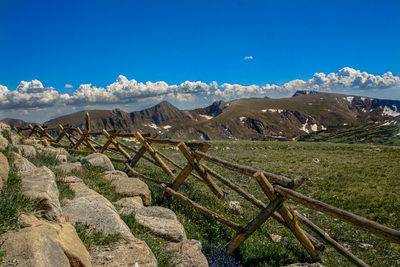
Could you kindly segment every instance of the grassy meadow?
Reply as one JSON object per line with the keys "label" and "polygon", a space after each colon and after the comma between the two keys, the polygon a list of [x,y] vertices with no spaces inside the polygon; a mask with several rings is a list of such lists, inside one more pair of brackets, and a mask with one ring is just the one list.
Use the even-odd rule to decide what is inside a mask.
{"label": "grassy meadow", "polygon": [[[297,191],[314,198],[373,220],[395,229],[400,229],[400,184],[400,148],[395,146],[357,145],[326,143],[242,141],[212,141],[208,153],[223,159],[293,178],[298,175],[305,177],[306,181]],[[227,259],[222,256],[215,262],[239,262],[247,266],[280,266],[296,262],[312,261],[287,229],[270,217],[263,227],[246,240],[234,254],[232,259]],[[354,254],[373,266],[394,266],[400,264],[400,246],[376,237],[363,230],[351,226],[331,217],[304,207],[289,200],[288,205],[304,214]],[[153,204],[168,207],[174,210],[187,231],[188,237],[200,240],[207,249],[206,253],[209,259],[219,253],[223,246],[235,235],[234,231],[223,225],[200,214],[178,200],[172,198],[165,200],[162,196],[163,192],[155,185],[149,184],[153,194]],[[230,199],[240,201],[243,211],[232,210],[214,196],[203,184],[190,176],[179,192],[201,204],[244,226],[257,215],[259,210],[226,186],[220,185],[227,192]],[[268,202],[258,185],[252,178],[207,163],[206,165],[242,187],[267,204]],[[326,266],[347,266],[352,264],[328,245],[321,255]],[[167,181],[173,181],[158,168],[141,159],[135,169],[151,177]],[[172,158],[182,166],[186,163],[180,152],[167,146],[156,146],[159,150]],[[274,242],[272,237],[276,235],[282,236],[280,242]]]}

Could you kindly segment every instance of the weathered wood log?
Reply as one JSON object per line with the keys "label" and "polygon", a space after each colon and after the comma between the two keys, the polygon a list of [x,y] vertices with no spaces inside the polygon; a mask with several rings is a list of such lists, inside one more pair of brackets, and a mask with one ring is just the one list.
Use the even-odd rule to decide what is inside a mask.
{"label": "weathered wood log", "polygon": [[115,139],[113,139],[107,131],[103,129],[102,133],[115,147],[125,158],[129,160],[130,159],[130,155],[125,151]]}
{"label": "weathered wood log", "polygon": [[[138,153],[139,150],[134,148],[135,147],[132,147],[123,143],[120,143],[121,146],[135,153]],[[158,163],[153,159],[152,158],[147,156],[144,154],[142,157],[146,160],[155,165],[159,167],[160,167]]]}
{"label": "weathered wood log", "polygon": [[144,179],[157,184],[162,184],[166,182],[162,181],[161,181],[147,176],[136,171],[131,167],[130,167],[128,163],[125,162],[126,171],[124,171],[128,173],[130,172],[136,176]]}
{"label": "weathered wood log", "polygon": [[348,223],[364,229],[386,239],[396,243],[400,243],[400,232],[396,230],[390,228],[377,223],[373,221],[344,210],[335,207],[320,201],[313,199],[302,194],[287,188],[277,185],[274,188],[279,194],[287,198],[289,198],[304,205],[308,207],[322,212],[342,220]]}
{"label": "weathered wood log", "polygon": [[239,186],[233,183],[228,179],[217,173],[204,164],[202,164],[202,165],[208,173],[235,191],[239,194],[244,198],[258,207],[263,209],[267,206],[266,204],[259,200],[249,193]]}
{"label": "weathered wood log", "polygon": [[37,125],[33,127],[30,123],[29,126],[28,124],[29,128],[31,131],[28,135],[29,138],[32,134],[34,134],[38,137],[40,137],[39,133],[38,135],[36,128],[37,130]]}
{"label": "weathered wood log", "polygon": [[[314,261],[321,261],[321,259],[312,243],[305,234],[302,228],[298,224],[297,220],[287,206],[283,203],[279,209],[276,211],[280,214],[287,224],[289,228],[301,244],[306,250]],[[276,200],[277,196],[273,187],[265,177],[262,172],[257,172],[254,177],[262,189],[265,194],[269,199],[271,201]],[[298,181],[297,186],[302,185]]]}
{"label": "weathered wood log", "polygon": [[225,195],[224,193],[209,175],[206,171],[199,163],[194,153],[193,156],[189,149],[184,143],[180,143],[178,146],[179,150],[181,151],[184,156],[196,171],[203,179],[206,184],[216,196],[220,199],[224,199]]}
{"label": "weathered wood log", "polygon": [[269,203],[269,204],[266,208],[262,210],[260,214],[254,219],[244,228],[226,245],[225,250],[227,254],[230,254],[239,247],[242,242],[244,241],[262,225],[279,207],[284,200],[284,198],[280,196],[279,195],[276,199]]}
{"label": "weathered wood log", "polygon": [[170,176],[175,178],[175,176],[169,167],[166,165],[155,151],[155,149],[149,144],[147,142],[142,135],[138,132],[135,134],[136,139],[145,147],[148,152],[164,171]]}
{"label": "weathered wood log", "polygon": [[94,152],[96,152],[96,150],[87,137],[82,131],[80,128],[77,128],[77,131],[78,133],[86,144],[87,144],[87,148],[88,147]]}
{"label": "weathered wood log", "polygon": [[[178,175],[174,181],[171,187],[172,190],[176,190],[183,184],[185,180],[190,174],[193,170],[194,167],[193,167],[192,163],[189,162],[182,170]],[[205,152],[208,150],[209,146],[208,145],[204,145],[200,148],[201,150],[201,151]],[[165,191],[164,197],[168,197],[168,193],[166,192]],[[181,145],[180,143],[179,145]]]}
{"label": "weathered wood log", "polygon": [[[183,170],[184,169],[171,159],[159,151],[157,149],[156,153],[160,155],[160,157],[161,157],[166,160],[166,161],[171,163],[172,165],[180,170]],[[194,173],[192,172],[191,171],[190,175],[202,182],[204,182],[202,178]]]}
{"label": "weathered wood log", "polygon": [[[171,145],[176,146],[183,141],[168,139],[160,139],[148,137],[149,138],[146,138],[147,141],[152,144],[167,144]],[[188,147],[197,149],[198,148],[205,144],[204,142],[185,142],[185,143]]]}
{"label": "weathered wood log", "polygon": [[140,159],[145,154],[147,150],[143,145],[139,150],[129,161],[129,165],[133,168]]}
{"label": "weathered wood log", "polygon": [[200,205],[188,198],[182,195],[168,187],[164,184],[161,184],[161,188],[163,189],[170,195],[177,198],[186,203],[195,209],[207,216],[209,216],[214,219],[234,229],[239,231],[243,228],[240,225],[229,220],[224,218],[218,214]]}
{"label": "weathered wood log", "polygon": [[296,211],[295,212],[295,216],[304,224],[309,228],[312,230],[326,242],[334,247],[337,251],[357,265],[359,266],[368,267],[370,266],[363,261],[357,257],[344,247],[332,238],[330,237],[328,233],[327,233],[312,222],[307,218]]}
{"label": "weathered wood log", "polygon": [[72,148],[72,146],[75,146],[75,143],[71,136],[65,129],[63,126],[64,125],[58,124],[58,126],[61,132],[63,132],[69,141]]}
{"label": "weathered wood log", "polygon": [[54,138],[47,133],[47,129],[45,129],[39,125],[37,126],[38,128],[42,133],[42,137],[47,137],[50,141],[54,141]]}
{"label": "weathered wood log", "polygon": [[88,133],[92,132],[91,131],[91,129],[90,116],[88,112],[86,112],[85,115],[86,131]]}
{"label": "weathered wood log", "polygon": [[[199,151],[194,151],[195,154],[200,155],[206,160],[213,163],[226,168],[232,170],[251,176],[253,176],[253,175],[260,170],[258,170],[251,167],[229,162],[210,155]],[[294,185],[294,181],[291,179],[281,175],[277,175],[275,174],[263,171],[263,174],[266,176],[270,183],[277,184],[287,187],[292,188]]]}

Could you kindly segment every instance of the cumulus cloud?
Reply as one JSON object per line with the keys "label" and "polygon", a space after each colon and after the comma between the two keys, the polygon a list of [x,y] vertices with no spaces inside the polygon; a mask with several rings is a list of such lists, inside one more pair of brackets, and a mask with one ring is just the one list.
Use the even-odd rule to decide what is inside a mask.
{"label": "cumulus cloud", "polygon": [[253,56],[246,56],[242,59],[246,60],[250,60],[254,59]]}
{"label": "cumulus cloud", "polygon": [[54,87],[44,87],[40,81],[36,80],[28,82],[22,80],[15,90],[10,90],[4,86],[0,85],[0,109],[26,108],[79,105],[99,105],[120,103],[122,104],[165,99],[177,102],[189,102],[206,97],[211,100],[223,99],[228,100],[244,97],[255,97],[287,95],[298,90],[309,90],[328,91],[340,89],[355,89],[360,90],[394,88],[400,88],[400,77],[388,72],[382,75],[375,75],[346,67],[337,72],[328,74],[320,73],[315,73],[310,80],[293,80],[282,85],[268,84],[262,86],[256,85],[246,85],[224,83],[219,85],[215,82],[207,84],[200,81],[194,82],[187,81],[177,85],[169,85],[164,81],[142,83],[133,79],[129,80],[124,76],[120,75],[115,82],[105,87],[97,87],[91,84],[82,84],[71,94],[60,94]]}
{"label": "cumulus cloud", "polygon": [[73,85],[69,84],[65,84],[64,88],[66,89],[70,89],[73,88]]}

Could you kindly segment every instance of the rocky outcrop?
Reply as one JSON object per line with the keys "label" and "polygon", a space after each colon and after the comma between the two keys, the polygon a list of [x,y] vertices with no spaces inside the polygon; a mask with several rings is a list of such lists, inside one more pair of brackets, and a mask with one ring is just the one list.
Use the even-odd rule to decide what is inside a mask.
{"label": "rocky outcrop", "polygon": [[88,188],[82,181],[82,180],[76,177],[71,176],[64,178],[64,182],[68,184],[72,191],[74,191],[75,195],[74,199],[65,201],[66,203],[63,210],[69,214],[69,217],[72,223],[79,223],[88,226],[89,228],[107,235],[114,234],[119,234],[125,238],[131,238],[133,236],[128,227],[121,219],[113,205],[104,197],[96,192]]}
{"label": "rocky outcrop", "polygon": [[17,170],[18,175],[22,175],[23,173],[31,171],[36,169],[36,166],[25,158],[18,154],[14,152],[12,153],[13,159],[12,164]]}
{"label": "rocky outcrop", "polygon": [[29,145],[18,145],[16,146],[20,154],[25,157],[35,157],[37,153],[35,148],[33,146]]}
{"label": "rocky outcrop", "polygon": [[181,242],[175,243],[173,242],[169,243],[165,246],[165,250],[170,252],[172,255],[171,260],[175,267],[209,267],[208,262],[206,258],[202,252],[202,246],[200,242],[196,240],[186,240]]}
{"label": "rocky outcrop", "polygon": [[[133,197],[138,196],[142,198],[143,204],[148,207],[151,203],[151,193],[147,185],[142,181],[136,178],[130,178],[121,176],[111,175],[115,178],[110,179],[111,183],[115,188],[115,192],[120,195],[128,197]],[[105,175],[106,179],[108,179],[111,177],[109,175]]]}
{"label": "rocky outcrop", "polygon": [[3,153],[0,152],[0,189],[7,183],[9,170],[9,166],[7,158],[5,157]]}
{"label": "rocky outcrop", "polygon": [[55,176],[52,171],[44,166],[28,172],[24,172],[20,177],[21,181],[21,190],[23,195],[32,200],[38,203],[38,206],[43,213],[44,217],[49,220],[55,221],[59,221],[62,211],[61,206],[59,200],[59,192],[56,185]]}
{"label": "rocky outcrop", "polygon": [[5,233],[2,237],[2,248],[6,253],[3,266],[45,266],[64,267],[62,266],[82,267],[91,266],[91,259],[89,254],[79,238],[73,226],[69,223],[51,223],[38,219],[31,215],[21,215],[20,220],[26,227],[17,231]]}
{"label": "rocky outcrop", "polygon": [[118,210],[119,214],[124,215],[129,215],[133,214],[139,209],[144,208],[143,202],[141,197],[137,196],[135,197],[129,197],[121,199],[114,203],[115,208]]}
{"label": "rocky outcrop", "polygon": [[64,173],[78,172],[82,170],[82,164],[79,162],[75,162],[73,163],[65,163],[58,165],[54,167],[55,169],[59,170]]}
{"label": "rocky outcrop", "polygon": [[147,207],[137,210],[135,216],[135,221],[141,225],[149,229],[152,233],[161,237],[169,241],[178,242],[186,240],[186,234],[184,228],[177,219],[177,218],[174,212],[166,208],[155,206],[150,206],[152,207]]}
{"label": "rocky outcrop", "polygon": [[138,266],[143,267],[157,267],[157,261],[154,255],[145,242],[135,238],[130,238],[130,239],[117,242],[110,245],[104,246],[98,246],[91,250],[92,262],[94,267],[106,266],[117,267],[134,267]]}
{"label": "rocky outcrop", "polygon": [[107,171],[113,171],[115,170],[113,165],[111,161],[106,155],[99,153],[93,153],[84,158],[82,162],[84,164],[88,164],[94,166],[99,167]]}

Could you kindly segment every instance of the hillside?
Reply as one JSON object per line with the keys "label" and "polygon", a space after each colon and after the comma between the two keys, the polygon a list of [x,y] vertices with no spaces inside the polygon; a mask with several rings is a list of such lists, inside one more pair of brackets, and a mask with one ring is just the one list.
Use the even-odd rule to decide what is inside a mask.
{"label": "hillside", "polygon": [[[398,128],[400,105],[400,101],[378,99],[366,97],[308,91],[298,91],[292,97],[276,99],[262,98],[255,98],[241,99],[228,102],[218,101],[207,107],[190,110],[181,110],[165,101],[145,110],[128,113],[119,109],[111,110],[95,110],[83,111],[67,115],[45,122],[45,126],[56,126],[60,124],[69,124],[76,127],[84,127],[84,112],[89,112],[91,119],[91,126],[94,131],[101,129],[116,130],[124,133],[138,131],[160,135],[165,137],[183,139],[228,140],[295,140],[299,139],[311,141],[324,140],[328,141],[338,134],[338,129],[354,129],[358,132],[362,131],[361,138],[345,139],[339,139],[344,142],[353,142],[359,140],[367,142],[375,142],[376,138],[368,138],[369,132],[368,124],[378,128],[382,138],[391,141],[377,142],[385,144],[394,144],[399,141]],[[317,134],[324,138],[316,138]],[[391,134],[390,139],[386,134]]]}

